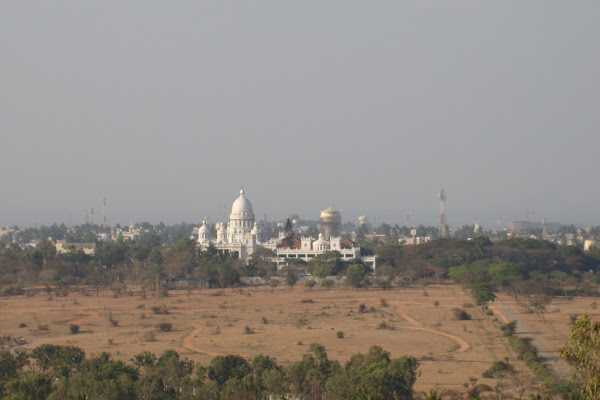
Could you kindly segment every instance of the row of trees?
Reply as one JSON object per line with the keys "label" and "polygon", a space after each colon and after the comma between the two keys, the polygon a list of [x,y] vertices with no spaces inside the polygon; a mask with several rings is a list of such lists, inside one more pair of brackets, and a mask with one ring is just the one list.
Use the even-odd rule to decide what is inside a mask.
{"label": "row of trees", "polygon": [[249,360],[235,355],[215,356],[208,366],[202,366],[180,356],[176,351],[167,350],[159,357],[148,351],[138,354],[128,363],[113,359],[107,352],[87,359],[82,349],[71,346],[47,345],[37,346],[29,355],[22,353],[15,355],[8,352],[0,352],[0,395],[4,399],[46,399],[77,400],[86,398],[93,399],[161,399],[265,399],[269,398],[328,399],[412,399],[414,384],[418,375],[418,361],[410,355],[392,359],[389,353],[377,346],[371,347],[367,354],[356,354],[344,365],[329,359],[323,345],[313,344],[311,352],[303,355],[302,360],[283,367],[273,358],[260,354]]}
{"label": "row of trees", "polygon": [[596,250],[585,252],[575,246],[558,246],[546,241],[530,239],[511,239],[495,242],[479,236],[472,240],[440,239],[416,246],[404,246],[396,243],[374,246],[378,266],[375,278],[365,279],[370,272],[359,259],[345,260],[337,251],[327,251],[310,260],[290,259],[288,268],[277,272],[273,251],[262,247],[250,257],[248,266],[243,267],[236,254],[219,252],[214,248],[198,251],[195,241],[184,237],[172,246],[151,246],[138,243],[109,242],[98,246],[93,255],[87,255],[80,249],[58,255],[53,243],[47,239],[39,242],[36,247],[24,251],[14,243],[0,251],[0,284],[85,284],[100,286],[129,280],[155,287],[161,279],[182,277],[195,278],[220,287],[235,285],[241,276],[259,276],[269,280],[276,272],[285,276],[291,268],[297,274],[306,272],[320,278],[335,275],[352,275],[352,287],[357,277],[365,284],[374,283],[391,285],[395,281],[400,284],[414,282],[421,279],[440,281],[450,278],[472,291],[482,292],[503,290],[515,296],[526,294],[549,295],[596,295],[599,289],[600,251]]}
{"label": "row of trees", "polygon": [[378,259],[378,273],[401,278],[409,282],[424,279],[441,281],[449,278],[462,285],[466,289],[481,292],[503,290],[515,296],[524,295],[578,295],[591,296],[599,293],[600,251],[594,250],[586,252],[575,246],[558,246],[547,241],[531,239],[509,239],[495,242],[483,237],[477,237],[472,240],[440,239],[417,246],[402,246],[395,244],[381,246],[375,249]]}

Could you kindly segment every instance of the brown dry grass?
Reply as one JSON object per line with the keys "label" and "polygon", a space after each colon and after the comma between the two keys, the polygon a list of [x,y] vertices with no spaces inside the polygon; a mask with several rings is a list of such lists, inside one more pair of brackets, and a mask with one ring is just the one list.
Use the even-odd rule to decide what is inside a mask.
{"label": "brown dry grass", "polygon": [[[421,373],[416,389],[421,390],[437,387],[447,390],[464,390],[463,385],[471,375],[493,387],[497,383],[492,379],[482,379],[481,374],[495,360],[508,359],[522,369],[507,347],[507,340],[500,335],[496,316],[484,316],[479,307],[466,310],[474,316],[472,321],[452,321],[450,310],[471,301],[457,285],[432,285],[427,287],[427,297],[419,288],[395,289],[390,291],[372,290],[353,290],[337,287],[331,290],[295,288],[292,292],[285,288],[232,289],[228,289],[220,296],[214,296],[217,290],[170,291],[167,298],[149,295],[145,299],[141,295],[113,297],[113,291],[90,292],[87,296],[73,292],[66,297],[53,297],[40,293],[32,297],[23,296],[0,298],[0,328],[3,335],[34,339],[29,348],[45,343],[79,346],[89,355],[107,351],[116,358],[127,360],[146,349],[158,354],[170,348],[195,361],[207,364],[215,354],[238,354],[248,358],[258,353],[268,354],[283,363],[301,359],[301,354],[309,351],[311,343],[322,343],[326,348],[330,358],[345,361],[355,352],[366,352],[371,345],[379,345],[396,357],[406,354],[415,355],[421,362]],[[584,306],[590,308],[591,300],[555,301],[546,315],[547,323],[542,325],[541,318],[533,314],[524,314],[533,328],[547,332],[546,340],[557,348],[564,343],[568,334],[569,313],[582,313]],[[161,332],[156,327],[161,321],[173,324],[172,332]],[[154,314],[151,307],[164,307],[168,310],[169,314]],[[80,333],[72,335],[69,329],[70,324],[80,325]],[[360,303],[375,310],[364,313],[359,312]],[[119,322],[117,327],[110,323],[109,316]],[[249,327],[255,334],[247,334],[245,327]],[[385,321],[386,329],[377,329]],[[338,338],[338,331],[344,332],[343,338]],[[26,328],[19,328],[20,323],[28,324]],[[49,330],[38,330],[46,324]],[[313,302],[300,302],[309,299]]]}

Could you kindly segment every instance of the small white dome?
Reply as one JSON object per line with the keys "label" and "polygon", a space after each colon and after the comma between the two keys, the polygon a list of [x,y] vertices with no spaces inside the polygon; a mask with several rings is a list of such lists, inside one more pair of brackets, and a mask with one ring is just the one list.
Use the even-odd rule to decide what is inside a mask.
{"label": "small white dome", "polygon": [[206,222],[206,220],[200,228],[199,227],[198,233],[201,234],[209,234],[210,232],[210,230],[207,225]]}
{"label": "small white dome", "polygon": [[324,239],[322,233],[319,233],[318,241],[317,239],[314,243],[313,241],[313,248],[317,250],[322,250],[329,249],[330,245],[328,241]]}

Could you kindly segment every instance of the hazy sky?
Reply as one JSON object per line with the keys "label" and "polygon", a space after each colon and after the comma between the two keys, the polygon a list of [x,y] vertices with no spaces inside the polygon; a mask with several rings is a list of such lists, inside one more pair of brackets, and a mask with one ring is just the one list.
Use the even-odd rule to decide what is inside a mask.
{"label": "hazy sky", "polygon": [[442,186],[448,195],[447,218],[451,226],[471,224],[477,216],[485,227],[522,217],[528,209],[534,220],[600,225],[600,1],[531,0],[263,1],[13,1],[0,2],[0,165],[2,169],[0,225],[32,226],[35,216],[40,224],[83,222],[83,209],[95,207],[99,219],[103,196],[108,197],[108,223],[200,221],[206,215],[214,222],[224,202],[229,210],[242,184],[258,217],[279,218],[290,212],[312,220],[328,205],[340,210],[346,222],[363,214],[376,221],[403,222],[406,211],[414,213],[411,222],[436,225],[439,211],[437,194]]}

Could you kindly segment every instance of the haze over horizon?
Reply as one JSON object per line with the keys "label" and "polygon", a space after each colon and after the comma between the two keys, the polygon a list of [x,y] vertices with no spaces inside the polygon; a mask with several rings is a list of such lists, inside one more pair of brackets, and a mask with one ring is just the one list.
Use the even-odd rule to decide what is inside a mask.
{"label": "haze over horizon", "polygon": [[258,218],[276,219],[293,212],[306,219],[318,219],[319,211],[330,206],[341,211],[344,222],[366,214],[372,222],[404,223],[407,211],[412,213],[411,224],[437,225],[439,211],[438,192],[443,186],[447,194],[447,218],[450,226],[472,224],[477,216],[484,228],[524,217],[527,209],[537,222],[544,217],[557,222],[599,226],[598,150],[600,146],[600,23],[599,1],[413,0],[398,2],[361,2],[357,1],[303,2],[88,2],[68,1],[52,2],[3,1],[0,17],[0,165],[4,171],[0,196],[0,226],[64,223],[83,223],[83,210],[94,207],[99,222],[103,195],[108,198],[108,223],[151,222],[198,222],[208,215],[213,222],[231,207],[242,185]]}

